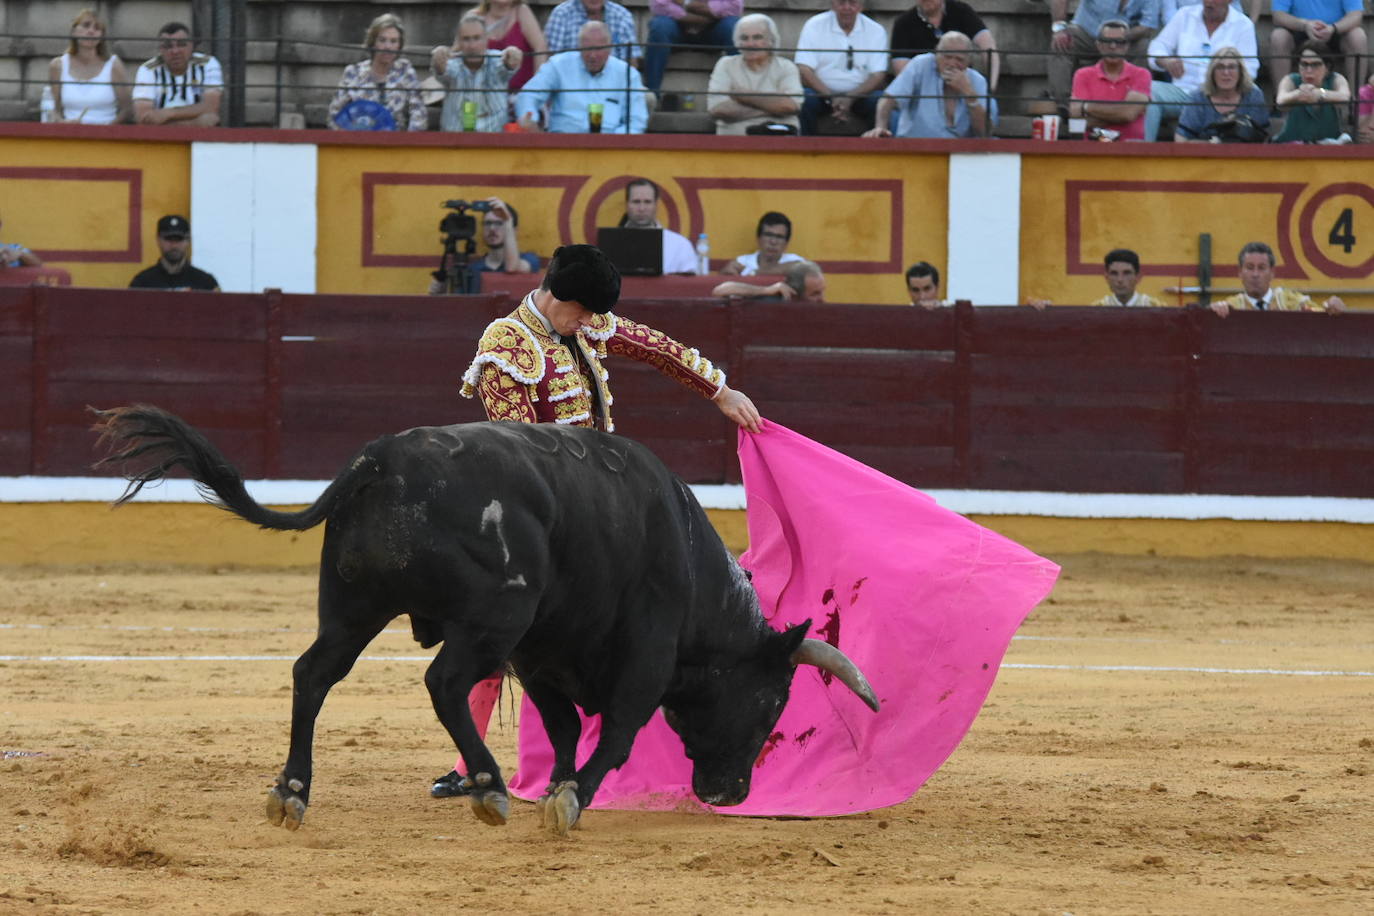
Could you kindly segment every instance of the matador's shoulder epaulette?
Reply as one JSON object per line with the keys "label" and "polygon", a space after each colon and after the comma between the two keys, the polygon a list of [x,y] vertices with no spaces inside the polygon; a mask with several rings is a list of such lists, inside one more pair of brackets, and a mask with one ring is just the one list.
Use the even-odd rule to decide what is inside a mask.
{"label": "matador's shoulder epaulette", "polygon": [[531,329],[516,319],[508,317],[499,319],[488,325],[480,338],[476,356],[464,375],[461,393],[464,397],[474,397],[482,367],[489,363],[519,382],[532,385],[542,380],[546,367],[543,351]]}

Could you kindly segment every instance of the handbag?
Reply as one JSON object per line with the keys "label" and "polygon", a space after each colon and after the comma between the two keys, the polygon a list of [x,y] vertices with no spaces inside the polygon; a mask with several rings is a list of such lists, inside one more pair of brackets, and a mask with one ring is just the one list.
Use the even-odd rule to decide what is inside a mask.
{"label": "handbag", "polygon": [[797,135],[799,130],[793,125],[774,122],[766,122],[747,127],[745,133],[749,135],[783,136],[788,135]]}
{"label": "handbag", "polygon": [[1207,125],[1204,131],[1204,137],[1209,140],[1214,139],[1222,143],[1263,143],[1267,138],[1267,131],[1258,125],[1247,115],[1232,112]]}

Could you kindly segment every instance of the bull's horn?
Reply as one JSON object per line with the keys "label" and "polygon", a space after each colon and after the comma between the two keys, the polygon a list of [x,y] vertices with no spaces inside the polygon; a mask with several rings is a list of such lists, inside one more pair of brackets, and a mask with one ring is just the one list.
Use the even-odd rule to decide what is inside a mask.
{"label": "bull's horn", "polygon": [[809,664],[831,673],[838,678],[867,704],[875,712],[879,711],[880,706],[872,687],[858,667],[839,649],[822,640],[807,637],[791,655],[790,660],[793,665]]}

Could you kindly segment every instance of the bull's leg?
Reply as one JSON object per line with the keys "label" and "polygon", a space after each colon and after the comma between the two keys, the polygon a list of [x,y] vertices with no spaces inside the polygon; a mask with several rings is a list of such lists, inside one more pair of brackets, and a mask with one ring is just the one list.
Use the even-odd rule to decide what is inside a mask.
{"label": "bull's leg", "polygon": [[482,739],[466,699],[473,687],[502,662],[500,658],[477,659],[471,646],[450,634],[426,673],[425,680],[437,716],[455,743],[468,769],[467,778],[472,784],[469,794],[474,813],[488,825],[504,825],[509,812],[509,798],[505,784],[495,760]]}
{"label": "bull's leg", "polygon": [[572,781],[576,767],[576,752],[581,733],[581,720],[573,703],[556,687],[535,678],[521,678],[525,691],[538,710],[546,733],[554,751],[554,764],[545,793],[537,800],[537,810],[544,825],[565,836],[577,822],[582,807],[576,797],[576,784]]}
{"label": "bull's leg", "polygon": [[267,797],[266,811],[269,822],[295,830],[300,826],[309,800],[313,767],[312,750],[315,723],[320,709],[330,689],[348,673],[365,647],[385,625],[384,620],[367,629],[339,625],[322,627],[315,641],[297,661],[293,669],[294,684],[289,754],[285,766]]}
{"label": "bull's leg", "polygon": [[524,690],[539,712],[546,733],[554,750],[554,765],[550,775],[550,789],[558,783],[571,778],[576,768],[575,756],[578,742],[581,736],[581,720],[573,703],[556,687],[533,677],[521,677]]}

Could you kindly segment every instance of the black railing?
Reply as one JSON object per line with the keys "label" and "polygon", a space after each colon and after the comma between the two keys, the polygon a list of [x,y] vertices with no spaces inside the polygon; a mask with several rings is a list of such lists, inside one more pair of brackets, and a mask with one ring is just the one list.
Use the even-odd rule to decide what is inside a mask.
{"label": "black railing", "polygon": [[[301,52],[309,48],[353,53],[365,59],[369,51],[357,45],[276,36],[268,37],[239,37],[215,40],[216,46],[229,46],[237,60],[246,61],[247,44],[271,44],[273,51],[271,61],[252,61],[256,64],[270,63],[273,69],[273,81],[228,79],[233,68],[243,72],[244,67],[232,68],[223,60],[225,102],[222,112],[224,126],[245,126],[245,104],[252,98],[254,104],[272,104],[273,124],[280,124],[284,112],[312,105],[328,105],[338,88],[338,83],[305,82],[287,77],[288,68],[306,66],[323,67],[331,64],[309,62]],[[1043,50],[983,49],[973,48],[966,52],[985,76],[991,73],[990,63],[994,53],[1002,59],[1001,78],[1004,83],[1017,78],[1016,69],[1008,65],[1014,60],[1054,57],[1054,52]],[[1057,101],[1044,94],[1032,96],[993,91],[990,85],[981,96],[985,106],[995,100],[1003,117]],[[32,84],[47,85],[47,81],[20,77],[0,77],[0,97],[36,98]],[[68,35],[21,35],[0,33],[0,41],[6,41],[23,56],[23,47],[40,41],[55,47],[66,43]],[[1350,86],[1351,100],[1340,104],[1346,125],[1358,125],[1358,86]],[[429,71],[430,52],[402,51],[402,56],[412,61],[422,81]],[[110,36],[108,43],[152,47],[156,42],[146,37]],[[411,91],[437,92],[498,93],[506,90],[457,89],[437,88]],[[636,92],[650,94],[648,89],[636,88],[628,77],[624,89],[627,103]],[[942,94],[892,96],[899,100],[942,98]],[[670,45],[670,50],[702,51],[702,45]],[[1374,54],[1365,58],[1360,72],[1369,72]],[[774,53],[795,55],[796,47],[777,48]],[[138,62],[125,61],[130,74],[129,87]],[[1156,82],[1164,81],[1158,71],[1150,71]],[[1204,105],[1208,102],[1184,102],[1172,105]],[[1273,99],[1265,92],[1266,105],[1273,105]],[[17,84],[20,90],[12,95],[8,90]],[[781,93],[750,93],[756,95],[777,96]],[[626,45],[608,45],[613,51]],[[654,47],[648,43],[636,43],[640,47]],[[849,48],[829,49],[842,53]]]}

